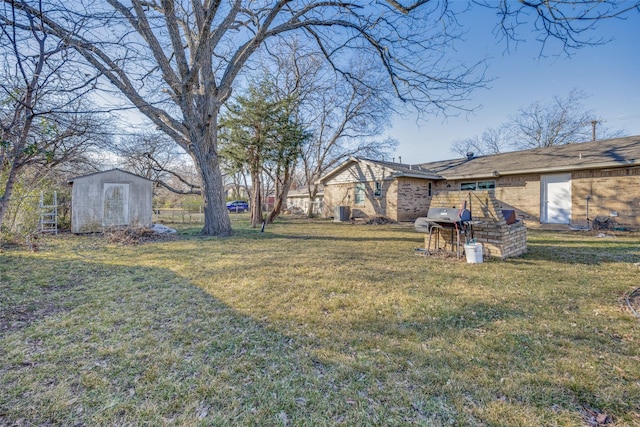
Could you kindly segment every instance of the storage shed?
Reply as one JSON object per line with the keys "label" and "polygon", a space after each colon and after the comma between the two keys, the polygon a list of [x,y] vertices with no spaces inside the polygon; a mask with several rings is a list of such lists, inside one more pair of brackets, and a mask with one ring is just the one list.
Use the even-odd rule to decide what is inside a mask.
{"label": "storage shed", "polygon": [[152,207],[153,181],[137,175],[118,169],[114,169],[77,177],[69,181],[72,186],[72,203],[71,232],[76,233],[100,232],[107,228],[116,227],[128,227],[135,228],[152,226]]}

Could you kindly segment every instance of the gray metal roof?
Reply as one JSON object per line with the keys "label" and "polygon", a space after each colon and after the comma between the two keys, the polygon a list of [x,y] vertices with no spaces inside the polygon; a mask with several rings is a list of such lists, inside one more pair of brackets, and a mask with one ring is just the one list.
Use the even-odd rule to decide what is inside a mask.
{"label": "gray metal roof", "polygon": [[85,178],[98,175],[103,174],[114,172],[118,172],[133,176],[137,178],[153,182],[153,181],[149,179],[133,173],[125,171],[121,169],[117,168],[113,168],[105,171],[99,171],[79,176],[78,176],[68,179],[67,183],[71,184],[76,180]]}

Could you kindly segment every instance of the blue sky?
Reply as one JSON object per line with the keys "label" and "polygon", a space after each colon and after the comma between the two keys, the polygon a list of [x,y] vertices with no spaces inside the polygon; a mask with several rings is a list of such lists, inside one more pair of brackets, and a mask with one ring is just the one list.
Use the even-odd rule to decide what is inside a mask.
{"label": "blue sky", "polygon": [[[603,126],[614,129],[624,128],[629,135],[640,135],[640,13],[631,14],[624,20],[609,20],[600,23],[594,36],[613,37],[612,41],[602,46],[586,47],[573,53],[571,57],[539,57],[541,45],[531,37],[505,53],[506,43],[498,40],[492,32],[498,19],[489,11],[477,10],[463,17],[462,23],[474,23],[465,27],[467,41],[458,45],[458,54],[469,56],[470,62],[488,56],[488,77],[493,78],[486,89],[477,89],[469,100],[469,105],[482,105],[475,112],[454,117],[429,117],[426,123],[416,124],[416,117],[409,116],[394,119],[392,127],[387,134],[400,142],[395,154],[396,162],[400,156],[404,163],[421,163],[458,157],[451,149],[451,142],[480,134],[489,127],[496,127],[505,122],[510,114],[537,101],[548,102],[555,96],[566,97],[572,89],[579,89],[589,96],[584,102],[584,108],[594,111],[596,118],[604,120]],[[549,54],[558,53],[550,50]]]}

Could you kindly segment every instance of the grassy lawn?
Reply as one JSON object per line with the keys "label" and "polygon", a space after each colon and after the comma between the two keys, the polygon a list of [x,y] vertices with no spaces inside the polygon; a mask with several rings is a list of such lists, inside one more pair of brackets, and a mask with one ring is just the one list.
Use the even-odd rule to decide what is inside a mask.
{"label": "grassy lawn", "polygon": [[624,296],[639,286],[639,234],[600,239],[593,234],[530,231],[528,255],[515,259],[468,264],[463,259],[415,256],[414,249],[422,245],[422,235],[400,225],[369,226],[286,219],[260,233],[247,227],[246,215],[233,215],[236,235],[225,239],[198,237],[198,227],[181,226],[177,239],[123,246],[101,237],[64,235],[41,238],[38,253],[15,247],[0,251],[0,425],[192,425],[321,426],[326,425],[541,426],[640,425],[640,322],[627,307]]}

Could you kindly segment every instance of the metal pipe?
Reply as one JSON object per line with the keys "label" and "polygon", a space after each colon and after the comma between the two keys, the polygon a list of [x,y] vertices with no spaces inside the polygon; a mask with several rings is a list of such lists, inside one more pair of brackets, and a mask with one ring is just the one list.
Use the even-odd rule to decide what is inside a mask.
{"label": "metal pipe", "polygon": [[590,230],[591,230],[591,225],[589,215],[589,201],[591,200],[591,196],[589,194],[586,198],[586,213],[587,229]]}

